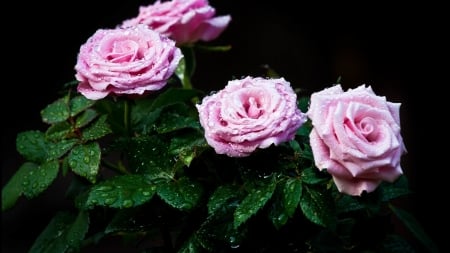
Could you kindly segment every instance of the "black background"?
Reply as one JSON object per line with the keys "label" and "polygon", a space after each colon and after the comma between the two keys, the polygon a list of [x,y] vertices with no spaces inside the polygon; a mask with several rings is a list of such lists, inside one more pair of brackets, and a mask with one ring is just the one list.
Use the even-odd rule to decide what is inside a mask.
{"label": "black background", "polygon": [[[193,80],[195,86],[207,90],[219,90],[231,78],[264,73],[263,65],[269,65],[295,87],[300,88],[307,94],[331,86],[340,75],[344,89],[353,88],[365,83],[371,86],[377,94],[386,96],[389,101],[402,103],[401,110],[402,134],[409,153],[403,157],[402,166],[414,192],[405,204],[405,208],[414,213],[427,232],[445,253],[444,236],[448,221],[448,215],[444,208],[448,201],[446,182],[445,144],[447,109],[445,97],[446,83],[438,77],[444,73],[439,61],[443,56],[443,36],[449,30],[443,26],[442,6],[414,4],[402,5],[383,4],[378,1],[364,5],[323,3],[313,6],[294,1],[281,0],[272,2],[228,0],[210,0],[219,15],[229,14],[233,17],[229,27],[218,39],[210,43],[214,45],[232,45],[232,51],[225,53],[198,53],[197,71]],[[2,38],[3,51],[2,109],[1,113],[2,137],[2,187],[20,165],[22,160],[15,150],[15,138],[18,132],[34,129],[43,130],[47,127],[40,120],[40,110],[58,97],[57,91],[66,82],[74,80],[74,66],[79,48],[98,28],[112,28],[124,20],[136,16],[139,5],[148,5],[150,1],[139,0],[116,1],[98,0],[94,1],[81,0],[77,1],[57,1],[51,4],[40,1],[24,2],[2,7],[5,20]],[[2,252],[25,252],[57,211],[69,203],[61,202],[66,186],[64,179],[59,179],[45,193],[33,200],[20,199],[14,208],[2,213]]]}

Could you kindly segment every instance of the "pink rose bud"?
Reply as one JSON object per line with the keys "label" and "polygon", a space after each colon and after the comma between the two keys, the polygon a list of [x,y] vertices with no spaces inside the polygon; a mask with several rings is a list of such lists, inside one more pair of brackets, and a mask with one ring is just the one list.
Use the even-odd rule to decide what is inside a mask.
{"label": "pink rose bud", "polygon": [[132,28],[100,29],[95,32],[80,49],[75,67],[76,73],[75,77],[80,82],[78,86],[78,91],[88,99],[97,100],[105,97],[110,93],[118,95],[143,95],[149,92],[161,89],[165,86],[168,80],[174,72],[182,56],[181,50],[175,46],[174,41],[150,29],[144,25],[140,25]]}
{"label": "pink rose bud", "polygon": [[197,105],[200,122],[205,131],[205,137],[209,145],[213,147],[218,154],[225,154],[231,157],[243,157],[248,156],[258,148],[267,148],[272,144],[276,145],[293,139],[297,130],[307,119],[306,115],[297,108],[297,97],[290,85],[284,78],[270,79],[246,77],[240,80],[229,81],[226,87],[213,95],[204,97],[201,104]]}
{"label": "pink rose bud", "polygon": [[373,192],[382,181],[393,182],[403,173],[400,164],[400,158],[406,151],[400,132],[400,118],[399,113],[400,103],[387,102],[385,97],[377,96],[370,87],[361,86],[344,92],[339,84],[312,94],[309,109],[307,113],[313,124],[313,128],[310,134],[310,141],[316,166],[321,170],[326,169],[332,176],[339,191],[351,195],[360,195],[364,192]]}
{"label": "pink rose bud", "polygon": [[205,41],[210,41],[218,37],[228,25],[231,20],[229,15],[215,17],[215,9],[210,6],[207,0],[173,0],[164,2],[156,1],[154,4],[140,7],[138,16],[134,18],[124,21],[121,26],[126,27],[134,26],[138,24],[144,24],[156,31],[173,39],[179,44],[193,43],[200,40]]}

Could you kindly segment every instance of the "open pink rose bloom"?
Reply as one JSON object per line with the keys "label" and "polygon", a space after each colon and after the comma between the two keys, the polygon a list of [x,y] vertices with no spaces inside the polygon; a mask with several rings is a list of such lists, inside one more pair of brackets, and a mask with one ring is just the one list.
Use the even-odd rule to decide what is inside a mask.
{"label": "open pink rose bloom", "polygon": [[218,37],[228,25],[231,19],[230,15],[219,16],[215,16],[216,10],[210,6],[206,0],[173,0],[171,1],[157,1],[153,4],[146,6],[140,6],[139,13],[136,17],[124,21],[121,26],[126,27],[134,26],[138,24],[144,24],[156,31],[171,38],[179,44],[193,43],[200,40],[205,41],[210,41]]}
{"label": "open pink rose bloom", "polygon": [[143,95],[151,91],[159,90],[165,86],[168,80],[174,72],[182,56],[181,50],[175,46],[174,41],[150,29],[144,25],[137,26],[124,29],[119,28],[115,29],[100,29],[96,31],[80,49],[76,65],[75,66],[76,73],[75,77],[79,82],[78,91],[89,99],[95,100],[103,98],[109,94],[124,95],[132,95],[136,96]]}
{"label": "open pink rose bloom", "polygon": [[313,129],[310,134],[310,141],[316,166],[320,169],[326,169],[332,176],[338,190],[350,195],[360,195],[364,192],[373,192],[382,181],[394,182],[402,173],[400,158],[406,151],[400,132],[400,120],[399,115],[400,103],[387,102],[385,97],[377,96],[370,87],[361,86],[344,92],[339,84],[312,94],[309,109],[307,113],[313,124]]}
{"label": "open pink rose bloom", "polygon": [[296,95],[288,82],[282,78],[272,79],[246,77],[240,80],[229,81],[225,88],[203,99],[202,103],[197,105],[199,113],[200,122],[205,131],[205,137],[209,145],[213,147],[218,154],[225,154],[231,157],[243,157],[248,156],[258,148],[266,148],[273,144],[276,145],[293,139],[297,130],[307,119],[306,115],[299,110],[296,103]]}

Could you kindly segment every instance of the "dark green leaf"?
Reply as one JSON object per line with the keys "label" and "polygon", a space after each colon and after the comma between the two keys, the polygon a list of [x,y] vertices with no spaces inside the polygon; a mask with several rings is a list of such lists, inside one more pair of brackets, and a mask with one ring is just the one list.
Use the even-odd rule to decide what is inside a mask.
{"label": "dark green leaf", "polygon": [[38,166],[37,164],[26,162],[20,166],[20,167],[10,179],[2,189],[2,212],[14,206],[16,202],[23,192],[23,186],[24,178],[31,172],[29,171],[35,170]]}
{"label": "dark green leaf", "polygon": [[399,219],[411,232],[426,248],[429,252],[431,252],[435,253],[439,252],[437,246],[424,230],[420,223],[415,219],[415,217],[408,212],[402,209],[389,204],[389,207],[393,212]]}
{"label": "dark green leaf", "polygon": [[234,198],[237,196],[238,190],[236,186],[230,185],[219,185],[218,187],[211,196],[207,204],[208,212],[209,216],[210,215],[215,212],[218,208],[222,207],[226,202],[232,198]]}
{"label": "dark green leaf", "polygon": [[202,248],[197,239],[195,235],[193,235],[186,241],[185,241],[181,247],[177,252],[180,253],[197,253],[202,252]]}
{"label": "dark green leaf", "polygon": [[101,152],[99,144],[95,142],[92,142],[87,144],[75,146],[69,154],[68,158],[68,162],[70,167],[74,173],[79,175],[89,180],[90,182],[95,183],[99,168],[101,156]]}
{"label": "dark green leaf", "polygon": [[190,101],[191,99],[197,97],[195,96],[199,95],[199,91],[192,89],[173,88],[169,88],[163,93],[158,96],[153,102],[149,109],[151,111],[155,110],[158,108],[164,107],[175,104],[175,103],[184,102]]}
{"label": "dark green leaf", "polygon": [[298,100],[297,101],[298,108],[303,112],[307,112],[308,111],[310,98],[306,96],[299,96]]}
{"label": "dark green leaf", "polygon": [[65,97],[59,99],[52,103],[47,106],[41,111],[41,115],[43,122],[50,124],[59,123],[57,122],[62,122],[68,119],[70,115],[68,103],[68,99],[69,98]]}
{"label": "dark green leaf", "polygon": [[286,210],[283,199],[284,198],[284,194],[283,189],[284,191],[285,184],[278,184],[276,189],[272,197],[271,205],[268,213],[268,217],[269,219],[275,227],[276,229],[280,229],[282,226],[286,224],[289,218],[289,217]]}
{"label": "dark green leaf", "polygon": [[247,235],[247,227],[243,223],[239,228],[235,228],[234,223],[234,212],[239,202],[238,198],[234,197],[229,199],[207,217],[195,234],[197,241],[204,248],[210,251],[213,251],[219,247],[223,247],[223,245],[227,245],[231,248],[237,248]]}
{"label": "dark green leaf", "polygon": [[126,153],[127,151],[130,166],[133,170],[146,176],[149,181],[158,180],[166,181],[172,179],[175,173],[174,169],[175,161],[173,156],[168,153],[168,144],[162,139],[157,136],[144,136],[133,138],[126,146]]}
{"label": "dark green leaf", "polygon": [[28,253],[65,253],[69,246],[65,239],[66,232],[70,227],[75,218],[70,213],[65,213],[59,212],[55,216],[41,233],[33,244]]}
{"label": "dark green leaf", "polygon": [[70,116],[74,117],[75,116],[79,113],[90,107],[95,104],[95,101],[94,100],[90,100],[85,97],[80,95],[80,96],[73,97],[70,102]]}
{"label": "dark green leaf", "polygon": [[203,187],[198,183],[186,177],[183,177],[175,181],[170,181],[166,183],[158,185],[157,193],[166,203],[175,208],[180,210],[187,211],[192,209],[196,207],[202,195],[203,191]]}
{"label": "dark green leaf", "polygon": [[39,163],[56,159],[61,157],[67,152],[76,144],[77,140],[73,139],[64,139],[60,141],[56,142],[50,142],[45,139],[45,134],[39,131],[28,131],[26,132],[19,133],[16,140],[16,144],[18,152],[26,158],[27,160]]}
{"label": "dark green leaf", "polygon": [[38,163],[44,162],[47,158],[47,144],[44,133],[36,130],[29,130],[31,131],[22,132],[17,135],[16,141],[16,145],[17,151],[26,159]]}
{"label": "dark green leaf", "polygon": [[46,138],[51,141],[55,141],[63,139],[73,131],[72,127],[69,122],[65,121],[51,125],[45,133]]}
{"label": "dark green leaf", "polygon": [[302,181],[296,178],[289,178],[286,182],[283,189],[283,198],[282,198],[286,213],[289,217],[292,217],[300,201],[302,193]]}
{"label": "dark green leaf", "polygon": [[112,131],[107,122],[106,123],[107,115],[103,115],[97,119],[92,125],[83,130],[82,135],[83,140],[95,140],[100,138],[112,132]]}
{"label": "dark green leaf", "polygon": [[201,128],[200,124],[198,120],[189,116],[181,115],[179,113],[170,111],[161,115],[160,120],[159,118],[158,123],[156,126],[156,131],[159,133],[166,133],[186,128],[190,128],[199,129]]}
{"label": "dark green leaf", "polygon": [[95,110],[91,109],[88,109],[86,110],[76,118],[75,123],[75,127],[78,128],[84,127],[84,126],[88,124],[98,116],[97,112]]}
{"label": "dark green leaf", "polygon": [[302,192],[300,203],[300,206],[306,218],[307,218],[314,223],[326,227],[334,228],[336,220],[335,212],[332,199],[328,192],[321,189],[318,189],[304,185]]}
{"label": "dark green leaf", "polygon": [[208,147],[208,146],[204,137],[200,132],[195,131],[191,131],[182,135],[178,135],[178,137],[174,137],[171,141],[169,148],[169,153],[181,159],[184,165],[189,166],[193,159],[197,156]]}
{"label": "dark green leaf", "polygon": [[48,147],[47,152],[47,159],[45,160],[50,160],[57,159],[61,157],[67,153],[77,142],[77,140],[75,139],[64,139],[60,141],[55,143],[48,143],[47,146]]}
{"label": "dark green leaf", "polygon": [[307,137],[308,139],[311,132],[312,128],[311,120],[310,122],[309,120],[305,122],[301,127],[297,129],[296,134],[298,136]]}
{"label": "dark green leaf", "polygon": [[133,126],[133,130],[139,133],[143,134],[147,134],[154,130],[154,123],[159,117],[163,109],[164,108],[158,108],[154,110],[150,110],[153,100],[147,99],[139,99],[135,101],[135,105],[131,109],[131,121]]}
{"label": "dark green leaf", "polygon": [[411,193],[409,189],[407,179],[404,175],[400,177],[394,182],[392,183],[387,182],[383,182],[380,186],[381,191],[382,201],[386,201],[410,194]]}
{"label": "dark green leaf", "polygon": [[321,183],[329,181],[330,178],[327,175],[322,173],[316,168],[309,167],[301,171],[301,179],[303,183],[310,184],[312,185]]}
{"label": "dark green leaf", "polygon": [[364,205],[358,201],[357,197],[339,193],[336,203],[336,209],[337,213],[342,213],[354,211],[364,209],[366,205]]}
{"label": "dark green leaf", "polygon": [[247,221],[250,217],[256,214],[267,202],[271,197],[275,190],[276,186],[276,180],[274,180],[274,177],[270,177],[265,183],[252,189],[249,189],[249,194],[244,198],[240,204],[236,209],[234,213],[234,227],[237,228],[243,223]]}
{"label": "dark green leaf", "polygon": [[129,175],[125,175],[117,176],[94,185],[89,192],[85,207],[90,208],[97,206],[105,206],[115,208],[129,208],[141,205],[152,198],[157,187],[148,183],[142,175],[131,174]]}
{"label": "dark green leaf", "polygon": [[40,165],[35,169],[29,170],[28,174],[24,175],[23,182],[23,192],[26,197],[32,198],[38,195],[48,188],[51,184],[56,178],[59,170],[59,162],[56,160],[52,160],[54,161],[47,162]]}
{"label": "dark green leaf", "polygon": [[118,210],[109,223],[105,229],[105,234],[108,234],[122,232],[128,233],[141,232],[148,232],[147,228],[155,224],[146,224],[148,223],[138,219],[143,216],[147,222],[149,215],[147,211],[143,215],[138,212],[139,208],[126,208],[124,209]]}
{"label": "dark green leaf", "polygon": [[71,225],[67,230],[65,233],[65,240],[69,246],[70,249],[73,249],[77,251],[80,249],[81,243],[89,229],[89,216],[88,212],[84,211],[80,211],[73,223]]}
{"label": "dark green leaf", "polygon": [[98,100],[95,104],[95,109],[98,113],[103,115],[107,115],[107,122],[114,133],[127,135],[129,133],[125,127],[125,104],[130,101],[120,100],[116,101],[110,98],[104,98],[106,99]]}
{"label": "dark green leaf", "polygon": [[89,224],[89,218],[87,212],[81,211],[77,217],[67,213],[58,213],[50,222],[31,247],[29,253],[63,253],[69,250],[72,251],[77,251],[80,249],[80,245],[88,230]]}

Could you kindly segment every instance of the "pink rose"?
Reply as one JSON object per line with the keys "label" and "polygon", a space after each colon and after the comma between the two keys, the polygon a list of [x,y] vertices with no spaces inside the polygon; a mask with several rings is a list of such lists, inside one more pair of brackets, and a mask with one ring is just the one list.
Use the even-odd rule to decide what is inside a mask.
{"label": "pink rose", "polygon": [[339,191],[351,195],[361,195],[363,191],[370,192],[374,191],[382,181],[393,182],[403,173],[400,164],[400,158],[406,151],[400,132],[400,118],[399,113],[400,103],[387,102],[385,97],[377,96],[370,87],[361,86],[344,92],[339,84],[316,93],[312,94],[309,109],[307,113],[313,124],[313,128],[310,134],[310,141],[316,166],[321,170],[326,169],[332,176]]}
{"label": "pink rose", "polygon": [[200,122],[205,131],[205,137],[209,145],[213,147],[218,154],[225,154],[231,157],[241,157],[248,156],[258,148],[268,148],[272,143],[276,145],[293,139],[297,130],[307,119],[306,115],[298,109],[296,95],[289,83],[282,78],[278,79],[270,79],[246,77],[240,80],[229,81],[226,87],[213,95],[204,97],[201,104],[197,105]]}
{"label": "pink rose", "polygon": [[142,95],[150,91],[158,90],[165,86],[169,78],[175,70],[182,56],[181,50],[175,46],[175,42],[165,37],[143,25],[140,25],[132,28],[122,29],[100,29],[81,46],[75,68],[76,72],[75,78],[80,82],[78,86],[78,91],[89,99],[95,100],[103,98],[111,93],[119,95],[125,94],[130,95]]}
{"label": "pink rose", "polygon": [[122,23],[121,27],[127,27],[136,25],[141,23],[147,25],[152,29],[173,39],[179,44],[192,43],[199,40],[210,41],[218,37],[228,25],[231,19],[230,15],[214,17],[215,13],[215,9],[210,6],[207,0],[174,0],[164,2],[156,1],[154,4],[140,7],[138,16],[132,19],[126,20]]}

